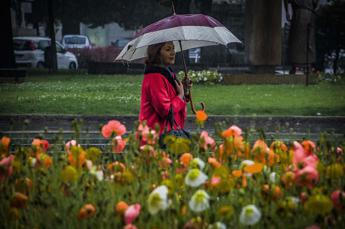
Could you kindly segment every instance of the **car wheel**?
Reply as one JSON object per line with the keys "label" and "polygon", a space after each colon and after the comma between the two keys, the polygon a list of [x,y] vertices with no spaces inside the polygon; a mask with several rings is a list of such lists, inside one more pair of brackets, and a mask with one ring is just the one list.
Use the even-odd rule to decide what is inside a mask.
{"label": "car wheel", "polygon": [[45,66],[43,62],[38,62],[37,64],[37,68],[41,69],[45,68]]}
{"label": "car wheel", "polygon": [[69,64],[69,69],[74,70],[76,70],[76,63],[72,62]]}

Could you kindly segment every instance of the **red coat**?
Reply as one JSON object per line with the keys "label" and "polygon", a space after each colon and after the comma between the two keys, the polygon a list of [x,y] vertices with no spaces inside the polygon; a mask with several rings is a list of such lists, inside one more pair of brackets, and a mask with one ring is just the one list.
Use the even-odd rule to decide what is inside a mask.
{"label": "red coat", "polygon": [[[184,123],[187,115],[186,108],[186,102],[178,96],[176,91],[165,75],[167,75],[168,71],[164,69],[158,69],[158,67],[154,67],[154,70],[148,71],[146,70],[142,84],[141,99],[140,111],[139,118],[140,121],[146,120],[149,127],[154,128],[156,123],[160,124],[160,134],[167,125],[167,130],[170,130],[170,124],[168,124],[167,118],[171,105],[174,113],[174,118],[177,124],[182,128],[184,127]],[[178,127],[174,124],[174,130]],[[173,73],[172,75],[173,79],[175,76]]]}

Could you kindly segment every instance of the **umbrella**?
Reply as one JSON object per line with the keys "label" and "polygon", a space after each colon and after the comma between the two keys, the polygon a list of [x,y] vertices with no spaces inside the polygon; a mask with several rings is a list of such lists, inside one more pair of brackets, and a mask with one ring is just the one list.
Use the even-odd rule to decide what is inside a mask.
{"label": "umbrella", "polygon": [[[175,47],[175,51],[178,52],[194,48],[216,45],[226,45],[232,42],[242,42],[237,38],[223,25],[215,19],[209,16],[201,14],[174,14],[173,16],[167,17],[147,26],[139,31],[135,36],[136,37],[127,44],[116,58],[115,61],[123,60],[124,61],[132,61],[146,57],[147,53],[147,49],[149,45],[165,42],[172,41]],[[185,94],[190,102],[193,113],[195,113],[190,91],[191,83],[190,79],[188,78],[184,55],[183,58],[185,76],[183,80],[186,92]],[[205,110],[204,103],[201,102],[202,110]]]}

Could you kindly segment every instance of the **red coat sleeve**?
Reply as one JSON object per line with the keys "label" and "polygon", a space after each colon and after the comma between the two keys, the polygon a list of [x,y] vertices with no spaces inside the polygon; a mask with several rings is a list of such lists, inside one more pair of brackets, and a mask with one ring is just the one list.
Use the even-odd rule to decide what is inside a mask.
{"label": "red coat sleeve", "polygon": [[175,113],[179,112],[184,109],[186,105],[185,101],[180,98],[180,97],[176,95],[176,91],[173,97],[172,98],[169,94],[168,89],[170,85],[167,84],[171,84],[161,76],[157,76],[154,81],[153,79],[149,88],[149,93],[151,98],[152,104],[153,107],[160,117],[164,118],[168,115],[170,108],[171,104]]}

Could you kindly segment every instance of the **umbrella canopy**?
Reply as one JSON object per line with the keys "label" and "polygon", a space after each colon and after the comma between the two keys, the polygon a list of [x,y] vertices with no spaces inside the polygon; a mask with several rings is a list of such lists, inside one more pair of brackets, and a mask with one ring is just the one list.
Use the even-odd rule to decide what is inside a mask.
{"label": "umbrella canopy", "polygon": [[173,41],[175,47],[175,51],[178,52],[182,50],[189,50],[187,49],[216,45],[226,45],[232,42],[242,42],[232,34],[227,28],[214,18],[201,14],[187,14],[185,15],[173,15],[149,25],[138,32],[133,40],[130,41],[122,50],[115,60],[119,60],[130,61],[146,57],[147,53],[147,47],[150,45],[169,41]]}

